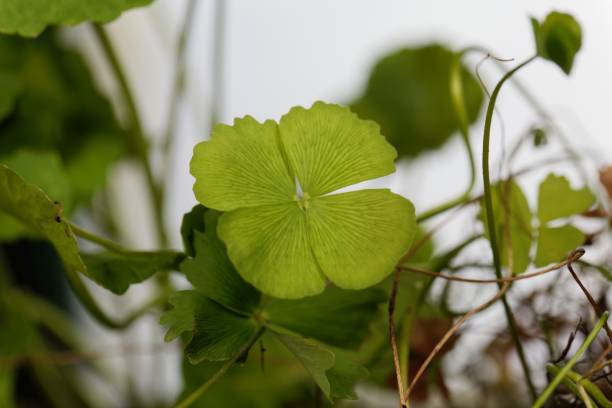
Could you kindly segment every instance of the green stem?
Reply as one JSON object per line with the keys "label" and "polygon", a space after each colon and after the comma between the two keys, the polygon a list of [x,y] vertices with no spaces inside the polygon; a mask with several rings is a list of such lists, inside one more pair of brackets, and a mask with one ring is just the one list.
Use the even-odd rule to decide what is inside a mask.
{"label": "green stem", "polygon": [[568,362],[565,366],[561,368],[532,406],[532,408],[539,408],[543,406],[554,391],[588,348],[595,339],[607,321],[609,314],[607,310],[601,317],[593,329],[589,334],[576,353]]}
{"label": "green stem", "polygon": [[111,66],[124,98],[130,117],[132,129],[129,133],[131,148],[143,165],[148,186],[151,194],[157,232],[161,247],[166,247],[168,242],[166,233],[163,222],[163,197],[160,189],[155,179],[149,157],[149,145],[145,137],[135,101],[131,91],[125,74],[123,70],[109,38],[104,29],[100,24],[94,24],[94,31]]}
{"label": "green stem", "polygon": [[[612,404],[600,389],[595,384],[579,374],[570,370],[563,379],[563,384],[567,386],[574,394],[578,396],[578,388],[577,384],[581,384],[592,398],[595,400],[599,407],[604,408],[612,408]],[[548,364],[546,367],[549,373],[554,376],[558,375],[561,369],[553,364]]]}
{"label": "green stem", "polygon": [[449,210],[470,200],[470,194],[476,182],[476,164],[472,148],[470,142],[468,112],[465,103],[463,88],[461,58],[471,49],[466,49],[455,54],[451,62],[449,83],[451,100],[464,146],[468,157],[470,168],[470,180],[465,190],[457,197],[443,204],[433,208],[417,216],[417,222],[422,222]]}
{"label": "green stem", "polygon": [[123,254],[134,253],[131,251],[114,242],[107,239],[99,236],[76,225],[69,221],[67,221],[72,231],[78,236],[86,240],[97,244],[112,252]]}
{"label": "green stem", "polygon": [[186,67],[187,47],[189,43],[189,39],[197,11],[197,7],[200,2],[199,0],[189,0],[184,15],[176,48],[176,69],[174,81],[165,132],[162,141],[163,150],[165,157],[164,169],[168,169],[168,158],[172,136],[176,126],[181,98],[184,92],[186,77]]}
{"label": "green stem", "polygon": [[212,129],[217,122],[219,118],[220,109],[223,104],[223,81],[224,61],[225,33],[226,11],[226,0],[216,0],[215,5],[215,14],[214,25],[213,42],[212,77],[212,105],[210,115],[210,128]]}
{"label": "green stem", "polygon": [[[491,95],[487,109],[485,120],[483,140],[482,164],[484,191],[484,195],[486,210],[486,222],[489,235],[489,240],[493,256],[496,277],[501,280],[502,276],[500,253],[497,238],[496,224],[494,216],[489,165],[489,159],[490,141],[492,121],[496,101],[500,91],[505,82],[513,76],[519,70],[537,58],[537,56],[533,56],[506,73],[497,84]],[[531,379],[530,371],[522,345],[519,337],[515,319],[505,294],[501,298],[511,335],[522,367],[530,394],[535,399],[536,395],[535,388]],[[498,283],[501,289],[502,284]]]}
{"label": "green stem", "polygon": [[229,360],[209,379],[186,398],[174,407],[176,408],[187,408],[195,402],[240,359],[242,358],[264,333],[266,329],[263,325],[244,346]]}

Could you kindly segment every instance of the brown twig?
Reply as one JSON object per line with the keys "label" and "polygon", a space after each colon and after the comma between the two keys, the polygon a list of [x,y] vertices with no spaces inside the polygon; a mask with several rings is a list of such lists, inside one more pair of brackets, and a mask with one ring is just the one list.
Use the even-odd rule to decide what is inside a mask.
{"label": "brown twig", "polygon": [[448,280],[469,283],[508,283],[532,278],[546,274],[550,272],[555,271],[567,265],[569,261],[574,262],[578,260],[584,253],[584,250],[579,249],[571,253],[568,259],[543,269],[515,276],[497,279],[485,279],[467,278],[431,271],[416,267],[410,266],[402,266],[397,268],[404,271],[417,273]]}
{"label": "brown twig", "polygon": [[[573,268],[572,263],[576,260],[568,256],[567,265],[568,269],[574,279],[583,292],[591,306],[595,312],[599,319],[603,315],[603,311],[594,299],[588,290],[583,284],[578,276],[575,272]],[[606,333],[611,345],[612,343],[612,331],[609,326],[607,322],[604,325],[604,329]]]}
{"label": "brown twig", "polygon": [[388,305],[388,323],[389,333],[393,357],[393,363],[397,382],[400,405],[402,408],[406,408],[404,388],[404,383],[400,367],[399,353],[397,343],[396,329],[394,319],[394,314],[398,287],[400,276],[400,269],[396,267],[394,274],[393,284]]}

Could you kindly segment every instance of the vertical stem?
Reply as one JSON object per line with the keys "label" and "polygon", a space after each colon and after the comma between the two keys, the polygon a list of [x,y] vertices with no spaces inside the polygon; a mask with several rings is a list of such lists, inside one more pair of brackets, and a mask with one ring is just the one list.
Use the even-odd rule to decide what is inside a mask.
{"label": "vertical stem", "polygon": [[210,129],[217,123],[223,102],[223,82],[225,35],[226,5],[226,0],[216,0],[215,5],[214,31],[213,36],[214,43],[212,65],[212,104],[210,120]]}
{"label": "vertical stem", "polygon": [[[489,166],[489,152],[492,121],[496,101],[503,84],[519,70],[534,60],[537,56],[533,56],[506,73],[497,84],[491,95],[486,114],[485,121],[483,143],[482,165],[485,203],[486,209],[486,221],[491,249],[493,254],[493,261],[495,269],[495,274],[498,279],[502,278],[500,253],[497,238],[496,224],[494,215],[491,188],[491,184]],[[523,370],[529,391],[534,400],[536,396],[535,388],[531,379],[530,371],[522,345],[519,336],[515,319],[504,292],[504,294],[501,298],[511,335]],[[499,285],[501,289],[501,283]]]}
{"label": "vertical stem", "polygon": [[128,134],[130,138],[130,146],[133,152],[140,160],[144,168],[146,180],[151,194],[157,232],[160,246],[165,248],[168,242],[163,220],[163,198],[158,184],[155,179],[149,157],[149,145],[145,137],[135,101],[131,91],[125,74],[123,70],[109,38],[102,26],[94,24],[94,31],[111,66],[124,98],[130,117],[131,130]]}

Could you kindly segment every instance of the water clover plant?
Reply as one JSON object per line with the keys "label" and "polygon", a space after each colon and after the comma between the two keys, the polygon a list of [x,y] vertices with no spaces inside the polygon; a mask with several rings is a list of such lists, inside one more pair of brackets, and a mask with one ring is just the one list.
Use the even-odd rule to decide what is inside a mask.
{"label": "water clover plant", "polygon": [[414,208],[410,201],[385,189],[372,189],[347,192],[336,192],[341,188],[392,173],[397,153],[381,134],[377,123],[360,119],[347,108],[317,101],[311,108],[294,107],[277,123],[271,120],[260,123],[250,116],[235,120],[233,126],[216,125],[210,140],[196,145],[190,168],[195,179],[194,192],[198,201],[207,207],[224,212],[218,222],[218,234],[227,246],[229,257],[243,278],[264,293],[281,298],[300,298],[322,293],[328,279],[339,287],[347,289],[362,289],[377,283],[390,274],[398,260],[410,247],[416,228]]}

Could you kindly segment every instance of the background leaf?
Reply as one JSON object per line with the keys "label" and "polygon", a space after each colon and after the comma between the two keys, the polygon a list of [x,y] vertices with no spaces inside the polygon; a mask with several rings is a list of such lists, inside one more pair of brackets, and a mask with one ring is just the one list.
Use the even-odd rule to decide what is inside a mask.
{"label": "background leaf", "polygon": [[[363,95],[351,104],[351,109],[363,118],[376,121],[381,127],[382,133],[396,148],[400,156],[415,156],[427,150],[437,148],[446,142],[452,134],[458,131],[459,126],[451,100],[450,89],[450,74],[453,52],[442,45],[432,44],[421,47],[401,49],[381,59],[373,68]],[[462,66],[463,89],[469,123],[475,121],[482,106],[483,98],[481,89],[476,79],[466,68]]]}
{"label": "background leaf", "polygon": [[541,224],[545,223],[552,220],[563,218],[582,213],[589,209],[595,203],[596,198],[587,186],[580,189],[572,189],[569,182],[565,177],[550,173],[540,185],[538,196],[538,217]]}
{"label": "background leaf", "polygon": [[585,240],[584,234],[576,228],[570,225],[566,225],[559,227],[540,227],[537,248],[535,263],[538,267],[562,261],[568,256],[570,252],[584,244]]}
{"label": "background leaf", "polygon": [[298,300],[273,299],[266,305],[265,310],[271,323],[301,334],[305,336],[314,338],[329,344],[341,347],[355,348],[359,346],[369,333],[371,322],[376,318],[380,304],[386,300],[386,295],[384,291],[374,288],[358,291],[345,290],[329,286],[323,294]]}
{"label": "background leaf", "polygon": [[552,12],[547,15],[544,21],[540,23],[535,19],[531,19],[533,29],[536,42],[536,47],[539,55],[555,63],[568,75],[571,71],[575,57],[582,45],[582,34],[580,25],[571,15],[557,12]]}

